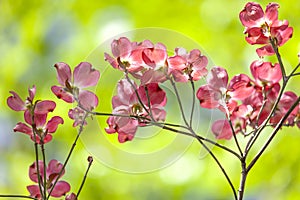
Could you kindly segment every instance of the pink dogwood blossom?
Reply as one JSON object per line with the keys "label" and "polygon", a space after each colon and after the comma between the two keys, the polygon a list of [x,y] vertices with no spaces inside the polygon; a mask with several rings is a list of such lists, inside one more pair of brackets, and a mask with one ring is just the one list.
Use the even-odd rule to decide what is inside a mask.
{"label": "pink dogwood blossom", "polygon": [[207,76],[207,84],[200,87],[197,92],[197,98],[199,99],[201,107],[210,109],[214,108],[218,108],[222,111],[226,113],[233,110],[237,104],[236,100],[241,100],[247,97],[253,93],[253,88],[252,81],[247,75],[243,74],[238,75],[234,76],[228,85],[228,75],[226,70],[220,67],[214,67],[211,71]]}
{"label": "pink dogwood blossom", "polygon": [[[70,184],[65,181],[59,181],[54,185],[53,185],[55,180],[56,180],[63,166],[61,163],[54,159],[52,159],[48,164],[47,168],[46,169],[46,187],[45,189],[43,184],[42,185],[41,183],[42,191],[47,190],[48,192],[50,191],[52,187],[54,187],[52,191],[50,196],[58,198],[59,197],[61,197],[70,191]],[[41,180],[41,182],[44,183],[44,162],[40,160],[38,162],[39,168],[39,172],[37,172],[37,165],[35,161],[29,168],[29,176],[32,181],[36,183],[38,183],[38,176],[40,176]],[[30,192],[30,196],[36,198],[41,198],[40,189],[39,190],[39,185],[30,185],[26,187],[29,192]],[[64,175],[65,171],[64,169],[59,178],[60,178]]]}
{"label": "pink dogwood blossom", "polygon": [[245,6],[245,8],[241,11],[239,16],[242,23],[245,27],[244,33],[247,34],[246,41],[250,44],[266,44],[266,45],[256,50],[259,56],[273,55],[275,53],[270,42],[271,39],[275,41],[277,46],[281,46],[287,42],[292,36],[293,32],[293,28],[289,26],[288,20],[278,21],[278,11],[279,5],[276,3],[271,3],[267,5],[265,13],[262,8],[258,3],[252,2],[248,2]]}
{"label": "pink dogwood blossom", "polygon": [[[50,142],[52,139],[52,133],[56,132],[57,129],[59,124],[63,124],[64,122],[62,118],[58,116],[56,116],[52,117],[49,121],[46,121],[47,117],[47,114],[34,114],[34,117],[32,117],[28,110],[27,112],[24,113],[24,118],[26,123],[20,122],[13,128],[14,132],[19,132],[24,133],[30,136],[31,139],[39,144],[44,144]],[[33,124],[32,118],[34,119],[34,123]],[[35,124],[34,126],[32,125]]]}
{"label": "pink dogwood blossom", "polygon": [[63,100],[68,103],[72,103],[72,102],[76,101],[87,110],[91,110],[95,108],[98,104],[98,97],[92,92],[83,89],[91,86],[95,86],[98,81],[100,76],[100,72],[92,67],[91,63],[86,62],[82,62],[75,67],[72,75],[71,69],[68,64],[61,62],[54,64],[57,71],[57,78],[60,85],[51,87],[52,92],[59,98]]}
{"label": "pink dogwood blossom", "polygon": [[160,43],[154,44],[148,40],[144,40],[142,43],[132,42],[126,37],[122,37],[117,40],[113,40],[111,46],[113,57],[106,53],[105,54],[105,60],[109,62],[113,67],[122,71],[126,71],[132,75],[136,78],[140,79],[141,84],[153,83],[158,82],[163,82],[166,80],[167,70],[166,64],[167,54],[166,47]]}
{"label": "pink dogwood blossom", "polygon": [[271,62],[265,62],[258,60],[255,61],[251,63],[250,69],[256,83],[256,84],[260,86],[269,85],[269,86],[279,82],[281,80],[282,76],[280,65],[277,63],[273,65]]}
{"label": "pink dogwood blossom", "polygon": [[194,82],[198,80],[202,77],[206,76],[208,71],[207,71],[206,67],[208,63],[206,56],[201,55],[201,51],[197,49],[193,49],[189,54],[184,48],[176,48],[175,51],[175,55],[167,59],[168,63],[169,71],[169,73],[173,75],[175,81],[182,82],[188,82],[191,78]]}
{"label": "pink dogwood blossom", "polygon": [[34,102],[34,96],[35,98],[36,89],[34,85],[33,87],[28,89],[29,95],[24,102],[17,93],[11,91],[12,96],[8,97],[7,102],[8,106],[12,109],[16,111],[24,111],[24,119],[26,123],[20,122],[13,128],[14,132],[20,132],[29,135],[31,139],[39,144],[44,144],[49,142],[53,139],[51,134],[55,132],[59,124],[63,124],[64,122],[62,118],[58,116],[52,117],[48,122],[46,121],[48,113],[53,111],[56,106],[55,102],[48,100],[38,101]]}
{"label": "pink dogwood blossom", "polygon": [[12,110],[17,111],[25,111],[30,110],[34,108],[34,111],[32,111],[36,114],[45,114],[54,110],[56,106],[55,102],[48,100],[34,102],[34,98],[36,93],[36,88],[34,85],[32,88],[28,88],[28,91],[29,95],[26,99],[25,101],[21,99],[19,95],[15,92],[14,91],[10,91],[10,93],[13,95],[7,98],[7,104]]}
{"label": "pink dogwood blossom", "polygon": [[118,140],[122,143],[133,139],[136,132],[138,126],[144,126],[152,118],[156,121],[164,121],[166,116],[166,112],[162,109],[166,104],[166,95],[164,91],[159,87],[157,83],[151,83],[137,87],[136,83],[132,83],[137,90],[138,97],[136,94],[135,90],[132,86],[127,80],[124,79],[119,81],[118,86],[118,94],[112,98],[113,112],[112,112],[115,116],[108,117],[107,121],[108,127],[104,130],[108,133],[118,133]]}

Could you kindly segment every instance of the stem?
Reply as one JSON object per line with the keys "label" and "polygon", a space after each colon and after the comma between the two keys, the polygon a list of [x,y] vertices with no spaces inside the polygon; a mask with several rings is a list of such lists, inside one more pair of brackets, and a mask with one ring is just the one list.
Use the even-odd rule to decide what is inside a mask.
{"label": "stem", "polygon": [[46,199],[48,200],[49,199],[52,192],[55,186],[58,181],[58,180],[61,176],[71,156],[79,138],[83,130],[84,123],[86,118],[88,115],[88,113],[86,113],[80,125],[77,136],[76,137],[74,142],[73,143],[71,148],[63,165],[63,166],[53,184],[53,185],[48,193],[48,195]]}
{"label": "stem", "polygon": [[208,152],[217,164],[220,169],[225,177],[228,183],[229,184],[234,196],[236,200],[238,200],[237,194],[233,184],[229,177],[224,168],[221,164],[217,158],[213,153],[203,142],[203,141],[197,138],[197,139],[199,142]]}
{"label": "stem", "polygon": [[193,117],[195,105],[195,87],[192,77],[190,77],[190,81],[192,88],[192,105],[190,119],[190,127],[192,127]]}
{"label": "stem", "polygon": [[92,156],[89,156],[88,159],[88,163],[89,161],[88,167],[86,171],[83,179],[79,189],[76,195],[77,197],[78,198],[85,182],[87,177],[87,175],[92,164],[93,160]]}
{"label": "stem", "polygon": [[271,142],[275,136],[282,126],[285,121],[288,117],[292,111],[293,111],[300,101],[300,97],[298,97],[298,98],[295,102],[280,121],[279,122],[272,132],[271,135],[267,141],[263,146],[259,152],[254,158],[246,169],[248,173],[254,165],[261,156],[263,152],[264,152]]}
{"label": "stem", "polygon": [[270,37],[270,42],[275,53],[281,69],[283,81],[284,84],[287,80],[285,69],[282,61],[280,53],[279,53],[277,45],[274,43],[276,42],[275,39],[271,38]]}
{"label": "stem", "polygon": [[42,192],[44,192],[43,196],[45,197],[47,196],[46,191],[47,186],[46,173],[46,161],[45,150],[44,145],[42,140],[41,143],[41,149],[43,161],[43,166],[44,164],[43,168],[44,166],[43,175],[44,181],[43,185],[44,191]]}
{"label": "stem", "polygon": [[241,157],[243,157],[243,153],[240,146],[238,141],[233,127],[232,122],[230,119],[230,115],[229,114],[228,121],[229,122],[232,133],[233,136],[237,147],[240,153]]}
{"label": "stem", "polygon": [[[42,197],[43,197],[42,182],[40,174],[39,165],[38,146],[37,148],[37,144],[38,145],[36,138],[37,138],[37,132],[36,125],[34,121],[34,114],[35,104],[32,112],[31,110],[31,115],[32,125],[30,126],[32,126],[34,141],[35,156],[37,173],[38,180],[38,184],[41,196]],[[45,188],[44,189],[45,191]]]}
{"label": "stem", "polygon": [[38,200],[38,199],[33,197],[22,195],[4,195],[0,194],[0,198],[6,197],[9,198],[22,198],[31,199]]}
{"label": "stem", "polygon": [[169,78],[170,81],[172,85],[175,92],[175,93],[179,106],[182,117],[186,126],[189,127],[189,125],[185,116],[183,108],[179,94],[175,83],[172,79],[173,78]]}
{"label": "stem", "polygon": [[242,200],[243,198],[244,193],[245,189],[246,178],[247,178],[248,173],[246,169],[246,164],[245,159],[242,159],[241,162],[241,166],[242,168],[241,177],[239,191],[239,196],[238,200]]}

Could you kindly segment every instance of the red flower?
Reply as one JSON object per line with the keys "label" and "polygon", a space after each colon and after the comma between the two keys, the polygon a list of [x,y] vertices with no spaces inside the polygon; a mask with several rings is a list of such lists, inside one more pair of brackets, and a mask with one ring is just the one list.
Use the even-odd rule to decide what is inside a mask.
{"label": "red flower", "polygon": [[289,40],[292,36],[293,32],[293,28],[289,26],[288,20],[278,21],[278,11],[279,5],[275,3],[271,3],[267,5],[266,11],[264,12],[259,4],[254,2],[250,2],[246,4],[245,8],[241,11],[239,16],[242,23],[245,27],[245,31],[243,32],[247,34],[246,40],[250,45],[257,44],[266,44],[266,45],[256,50],[258,55],[261,56],[272,55],[275,53],[270,42],[270,38],[277,42],[276,43],[277,46],[281,46]]}
{"label": "red flower", "polygon": [[[39,160],[38,164],[39,166],[39,172],[37,172],[37,166],[35,161],[29,168],[29,176],[32,181],[36,183],[38,183],[38,176],[42,177],[41,178],[42,187],[41,185],[43,192],[45,189],[49,192],[50,191],[52,187],[54,187],[52,191],[50,196],[55,197],[60,197],[64,195],[68,192],[70,191],[70,184],[65,181],[58,181],[55,186],[53,185],[55,180],[56,180],[60,172],[63,167],[63,165],[53,158],[48,164],[47,168],[46,169],[46,188],[44,188],[44,174],[43,176],[44,169],[44,165],[43,161]],[[41,198],[40,190],[38,185],[30,185],[26,187],[29,192],[30,192],[30,196],[36,198]],[[64,170],[59,178],[63,176],[65,171]]]}

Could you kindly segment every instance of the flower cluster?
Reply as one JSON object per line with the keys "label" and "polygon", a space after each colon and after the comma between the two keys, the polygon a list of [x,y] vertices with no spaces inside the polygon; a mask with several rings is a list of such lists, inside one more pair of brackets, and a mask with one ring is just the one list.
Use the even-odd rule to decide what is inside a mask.
{"label": "flower cluster", "polygon": [[244,33],[247,34],[246,40],[250,45],[257,44],[262,44],[266,45],[256,50],[257,54],[261,57],[263,56],[272,55],[275,53],[274,49],[271,44],[271,39],[276,46],[281,46],[287,42],[292,36],[293,32],[293,28],[289,27],[289,23],[286,19],[282,21],[278,20],[278,11],[279,5],[276,3],[271,3],[267,5],[265,13],[260,5],[260,4],[254,2],[250,2],[246,4],[245,8],[241,11],[239,16],[242,23],[245,27]]}
{"label": "flower cluster", "polygon": [[82,62],[75,67],[72,75],[72,73],[69,65],[63,62],[59,62],[54,65],[57,71],[57,78],[60,85],[56,87],[56,85],[51,87],[52,92],[60,99],[64,100],[65,102],[70,103],[77,102],[79,105],[69,111],[69,117],[74,120],[73,126],[76,126],[82,123],[86,124],[86,121],[84,120],[86,111],[90,111],[97,107],[98,103],[98,98],[93,92],[83,89],[85,88],[96,85],[98,81],[100,76],[100,72],[92,67],[90,63],[86,62]]}
{"label": "flower cluster", "polygon": [[[244,74],[235,75],[228,84],[228,75],[225,69],[218,67],[214,67],[208,75],[207,80],[208,84],[201,86],[198,91],[197,94],[201,106],[209,109],[218,108],[225,113],[227,120],[218,120],[213,123],[212,127],[212,131],[216,136],[217,139],[230,139],[234,133],[240,132],[246,135],[246,127],[248,126],[254,129],[258,127],[267,120],[271,126],[276,126],[289,109],[298,98],[294,92],[288,91],[280,94],[281,87],[280,82],[284,74],[279,63],[264,62],[263,60],[256,60],[251,63],[250,68],[253,79]],[[293,29],[288,26],[288,21],[278,21],[278,4],[272,2],[267,6],[265,14],[258,3],[249,2],[240,13],[240,19],[242,23],[246,28],[244,33],[247,33],[246,41],[251,44],[264,44],[266,45],[256,50],[257,53],[260,57],[275,54],[275,48],[283,45],[292,35]],[[293,110],[284,123],[285,125],[292,126],[296,124],[299,128],[299,119],[300,105]],[[275,102],[280,98],[278,103]]]}
{"label": "flower cluster", "polygon": [[47,121],[47,117],[48,113],[53,111],[56,106],[55,102],[48,100],[38,101],[34,102],[34,99],[36,91],[36,87],[34,86],[28,89],[29,96],[23,101],[16,92],[10,91],[13,96],[8,97],[7,102],[8,106],[13,110],[18,111],[24,111],[24,119],[26,123],[20,122],[15,126],[14,131],[24,133],[30,136],[33,141],[39,144],[44,144],[50,142],[52,139],[52,134],[56,131],[59,124],[63,124],[64,122],[62,118],[58,116],[53,117]]}
{"label": "flower cluster", "polygon": [[145,40],[141,43],[131,42],[128,38],[122,37],[117,40],[114,40],[111,45],[113,57],[106,53],[105,54],[105,59],[115,68],[130,74],[134,77],[139,79],[143,85],[150,83],[161,83],[167,80],[170,75],[174,77],[175,81],[182,82],[187,82],[190,80],[197,80],[206,75],[207,71],[206,67],[208,63],[207,58],[201,54],[200,50],[196,49],[192,50],[189,54],[184,48],[175,48],[175,55],[168,57],[166,47],[161,43],[153,44],[150,40]]}
{"label": "flower cluster", "polygon": [[120,142],[132,140],[137,130],[137,126],[145,126],[148,122],[165,121],[166,113],[163,109],[166,103],[166,94],[158,85],[169,79],[179,82],[197,81],[208,73],[206,67],[208,63],[207,58],[201,54],[200,50],[196,49],[188,52],[183,48],[176,48],[174,56],[168,56],[166,48],[162,43],[153,44],[150,40],[144,40],[142,43],[132,42],[126,37],[122,37],[117,40],[114,40],[111,45],[113,57],[105,52],[105,59],[110,63],[112,67],[122,71],[127,75],[129,74],[141,81],[139,86],[128,78],[118,82],[118,94],[112,98],[113,110],[113,116],[108,118],[107,123],[109,127],[105,129],[107,133],[118,133],[118,138]]}
{"label": "flower cluster", "polygon": [[[41,190],[43,193],[45,190],[48,192],[52,189],[50,196],[58,198],[63,196],[70,191],[70,186],[68,182],[60,180],[54,185],[54,183],[57,178],[61,178],[64,175],[65,171],[64,169],[61,174],[60,172],[63,168],[63,164],[59,163],[57,160],[53,159],[48,164],[47,168],[45,169],[44,168],[44,162],[40,160],[38,162],[38,167],[35,161],[29,168],[29,176],[32,181],[36,183],[38,183],[38,181],[39,177],[42,183],[46,183],[46,187],[44,188],[43,189],[44,185],[42,184],[40,186],[36,184],[27,186],[27,190],[29,191],[31,197],[40,199],[43,196],[40,192],[40,187],[42,187]],[[72,193],[66,196],[66,200],[76,199],[76,194]],[[46,176],[44,178],[44,169],[46,172]],[[46,180],[43,179],[46,178]]]}

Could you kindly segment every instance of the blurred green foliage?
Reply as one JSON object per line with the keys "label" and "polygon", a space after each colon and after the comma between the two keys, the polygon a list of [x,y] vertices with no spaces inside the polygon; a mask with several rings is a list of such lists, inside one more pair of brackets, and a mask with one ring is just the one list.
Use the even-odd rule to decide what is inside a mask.
{"label": "blurred green foliage", "polygon": [[[64,116],[66,122],[54,136],[55,141],[47,146],[48,159],[53,158],[63,161],[77,132],[67,118],[68,108],[51,93],[50,86],[56,84],[56,73],[52,65],[57,62],[63,61],[73,66],[86,59],[92,50],[107,39],[115,35],[138,28],[155,27],[170,29],[191,38],[199,44],[216,64],[225,67],[231,76],[237,73],[249,73],[249,66],[252,60],[257,59],[254,46],[248,45],[244,40],[243,29],[237,17],[247,1],[235,0],[230,1],[214,0],[147,0],[143,1],[133,0],[90,1],[30,0],[0,0],[0,99],[1,103],[0,122],[0,194],[28,194],[25,186],[32,184],[27,175],[29,166],[34,160],[32,142],[24,135],[12,131],[14,124],[23,119],[21,114],[12,112],[6,105],[6,99],[9,95],[8,91],[13,90],[21,94],[23,98],[27,95],[27,88],[33,84],[37,85],[37,98],[52,99],[59,103],[56,114]],[[194,142],[184,155],[169,167],[153,172],[138,174],[124,173],[110,168],[100,162],[94,162],[80,199],[112,199],[116,200],[147,199],[232,199],[231,191],[220,171],[209,156],[199,159],[199,145]],[[284,128],[262,158],[250,173],[246,189],[246,199],[298,199],[300,195],[300,150],[299,146],[300,140],[299,128]],[[296,0],[286,1],[280,0],[279,19],[287,19],[294,28],[293,38],[280,49],[288,71],[298,63],[297,53],[300,49],[300,2]],[[79,186],[87,164],[86,158],[89,154],[82,143],[78,143],[64,178],[70,182],[75,193]],[[217,149],[213,149],[224,163],[235,184],[239,184],[240,167],[237,161]],[[299,78],[289,84],[289,89],[299,93]],[[99,102],[105,104],[104,109],[110,109],[110,99],[103,99]],[[111,141],[116,141],[116,136],[108,136]],[[264,0],[259,2],[264,6],[269,2]],[[103,55],[99,55],[99,59],[103,60]],[[259,149],[259,142],[255,147]],[[107,85],[109,89],[114,87]],[[231,145],[230,141],[225,143]]]}

